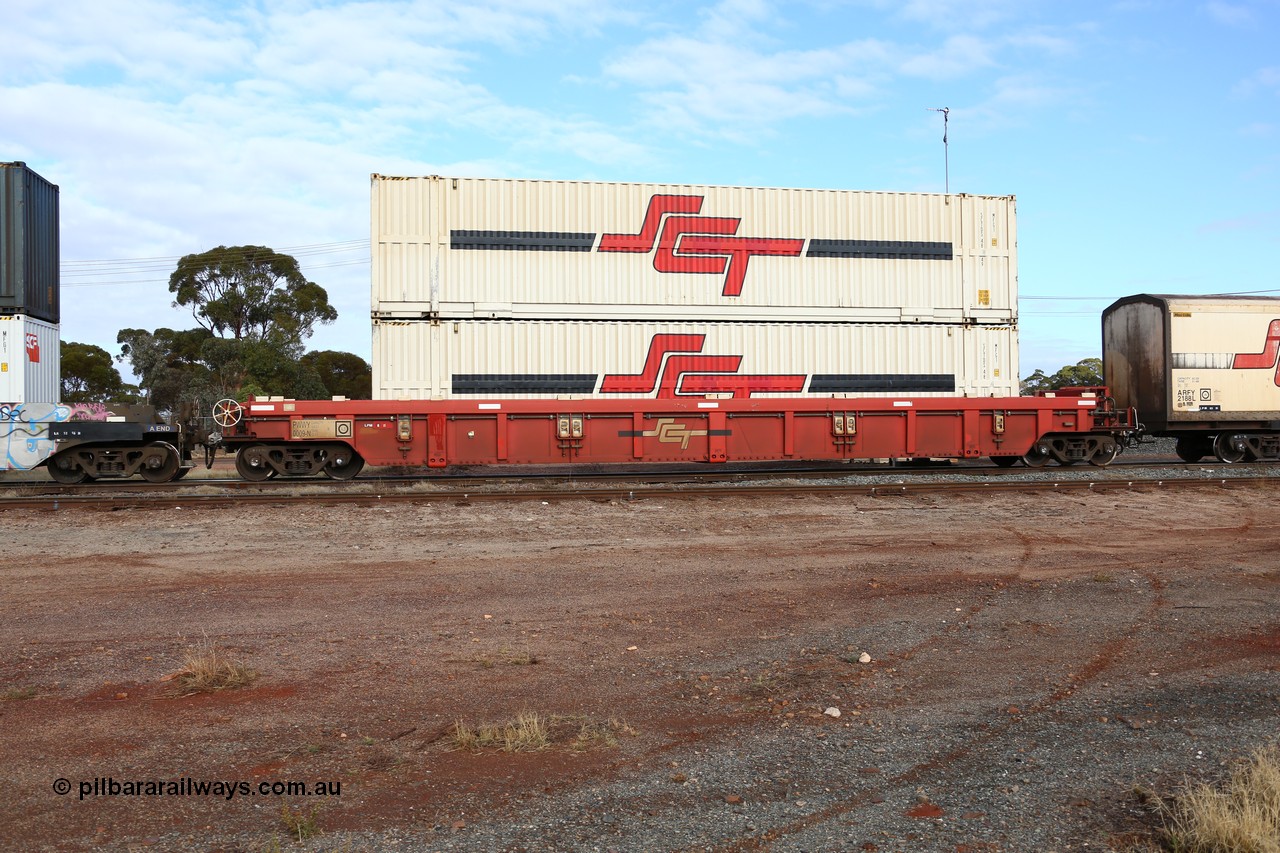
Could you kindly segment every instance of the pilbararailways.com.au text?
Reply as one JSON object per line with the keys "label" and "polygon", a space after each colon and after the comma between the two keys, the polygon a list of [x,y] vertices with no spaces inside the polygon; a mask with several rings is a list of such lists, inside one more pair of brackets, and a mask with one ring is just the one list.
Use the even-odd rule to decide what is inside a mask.
{"label": "pilbararailways.com.au text", "polygon": [[[188,777],[168,780],[146,779],[134,779],[118,780],[113,777],[98,777],[91,780],[80,780],[75,787],[81,800],[93,797],[220,797],[229,801],[237,797],[270,796],[293,796],[297,797],[318,796],[341,797],[341,781],[287,781],[199,780]],[[52,783],[54,792],[60,795],[68,794],[74,789],[71,781],[60,777]]]}

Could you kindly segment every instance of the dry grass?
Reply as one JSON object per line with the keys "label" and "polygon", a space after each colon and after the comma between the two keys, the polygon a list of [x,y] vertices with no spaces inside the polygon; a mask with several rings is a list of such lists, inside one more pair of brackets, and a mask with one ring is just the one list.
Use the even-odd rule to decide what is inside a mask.
{"label": "dry grass", "polygon": [[576,751],[584,751],[594,748],[613,748],[618,746],[618,735],[636,736],[638,731],[623,721],[616,718],[612,718],[603,723],[581,719],[577,735],[569,744],[570,748]]}
{"label": "dry grass", "polygon": [[619,735],[635,736],[638,732],[623,721],[613,718],[605,722],[592,721],[582,717],[543,716],[536,713],[526,712],[505,723],[482,725],[473,728],[461,720],[457,721],[447,743],[454,749],[473,751],[492,749],[508,752],[540,751],[556,746],[564,746],[575,751],[617,747]]}
{"label": "dry grass", "polygon": [[513,721],[498,724],[482,725],[473,729],[461,720],[456,722],[451,742],[455,748],[471,751],[493,748],[508,752],[537,751],[548,748],[551,744],[545,719],[536,713],[522,713]]}
{"label": "dry grass", "polygon": [[1175,853],[1280,853],[1280,742],[1256,750],[1250,758],[1237,764],[1227,781],[1216,787],[1201,783],[1187,786],[1183,792],[1158,807],[1165,821],[1158,849]]}
{"label": "dry grass", "polygon": [[314,807],[305,812],[300,808],[293,809],[286,805],[281,807],[281,819],[290,835],[296,838],[300,844],[317,835],[319,831],[316,821],[318,809]]}
{"label": "dry grass", "polygon": [[165,679],[172,682],[171,695],[179,697],[247,686],[256,680],[258,673],[242,662],[229,657],[211,643],[203,643],[185,651],[183,667]]}
{"label": "dry grass", "polygon": [[34,687],[26,687],[24,688],[13,688],[6,691],[0,695],[0,700],[5,701],[21,701],[33,698],[38,694]]}
{"label": "dry grass", "polygon": [[504,651],[507,663],[516,666],[530,666],[539,664],[541,660],[527,645],[523,651],[516,652]]}
{"label": "dry grass", "polygon": [[1273,744],[1255,751],[1251,757],[1237,766],[1221,789],[1202,784],[1193,786],[1177,797],[1169,810],[1167,832],[1176,845],[1175,849],[1196,853],[1280,853],[1280,744]]}

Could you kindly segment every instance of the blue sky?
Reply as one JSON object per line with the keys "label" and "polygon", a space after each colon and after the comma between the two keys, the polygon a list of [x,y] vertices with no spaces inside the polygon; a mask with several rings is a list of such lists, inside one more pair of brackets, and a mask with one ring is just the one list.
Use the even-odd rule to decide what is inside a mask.
{"label": "blue sky", "polygon": [[312,337],[311,347],[369,354],[369,173],[421,174],[941,192],[944,182],[941,117],[929,107],[950,107],[950,190],[1018,197],[1022,374],[1100,355],[1099,312],[1115,298],[1134,293],[1280,292],[1280,0],[1057,2],[1037,0],[815,0],[811,2],[634,3],[609,0],[476,0],[466,3],[297,0],[210,3],[157,0],[9,0],[0,63],[0,160],[22,160],[62,189],[63,339],[95,343],[115,354],[118,328],[194,327],[188,312],[172,308],[166,283],[179,256],[225,244],[258,243],[297,255],[308,277],[326,287],[341,318]]}

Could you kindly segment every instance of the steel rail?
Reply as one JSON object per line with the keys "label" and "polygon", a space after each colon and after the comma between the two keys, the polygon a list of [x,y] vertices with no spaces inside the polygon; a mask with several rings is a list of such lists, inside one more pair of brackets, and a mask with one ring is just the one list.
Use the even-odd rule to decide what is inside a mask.
{"label": "steel rail", "polygon": [[1276,476],[1246,476],[1238,477],[1205,477],[1005,480],[878,483],[861,482],[768,484],[734,483],[694,485],[658,485],[639,483],[621,486],[587,487],[575,482],[556,489],[412,490],[384,491],[346,487],[285,493],[273,489],[259,494],[238,489],[222,494],[175,494],[171,492],[145,492],[137,494],[19,495],[0,497],[0,511],[18,509],[157,509],[201,506],[216,507],[291,503],[377,505],[392,503],[418,503],[451,502],[464,505],[479,501],[633,501],[652,498],[743,497],[817,495],[884,497],[935,494],[963,494],[1012,492],[1095,492],[1137,489],[1215,487],[1232,489],[1275,485]]}
{"label": "steel rail", "polygon": [[[629,481],[710,483],[787,478],[824,478],[854,476],[898,476],[910,478],[934,476],[1015,478],[1060,470],[1089,471],[1090,466],[1052,466],[1048,472],[1020,467],[1006,468],[963,460],[953,464],[901,464],[869,463],[801,465],[790,467],[741,466],[728,469],[674,465],[581,467],[552,465],[550,470],[511,466],[490,466],[481,474],[464,469],[441,472],[398,474],[364,474],[354,481],[332,480],[319,476],[273,478],[254,482],[234,477],[196,477],[165,483],[151,483],[134,478],[118,479],[106,478],[84,484],[64,485],[46,479],[0,480],[0,498],[7,492],[38,490],[46,494],[70,495],[91,494],[101,491],[122,492],[182,491],[205,487],[250,490],[286,490],[304,485],[339,488],[403,485],[415,483],[438,483],[481,488],[483,484],[543,480],[589,482]],[[1118,460],[1101,471],[1155,467],[1177,467],[1186,464],[1171,457]],[[1215,462],[1194,463],[1200,468],[1227,464]]]}

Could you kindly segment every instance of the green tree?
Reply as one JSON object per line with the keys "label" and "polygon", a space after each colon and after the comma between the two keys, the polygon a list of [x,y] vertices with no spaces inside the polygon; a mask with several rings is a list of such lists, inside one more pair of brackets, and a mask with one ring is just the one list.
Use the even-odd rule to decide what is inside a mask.
{"label": "green tree", "polygon": [[1073,365],[1064,366],[1051,376],[1038,369],[1020,383],[1021,393],[1030,395],[1038,392],[1073,386],[1100,386],[1104,384],[1103,363],[1100,358],[1086,358]]}
{"label": "green tree", "polygon": [[60,347],[61,377],[61,398],[63,402],[74,403],[103,402],[120,400],[128,395],[128,390],[109,353],[96,345],[62,341]]}
{"label": "green tree", "polygon": [[371,367],[367,361],[352,353],[326,350],[309,352],[302,356],[301,361],[315,370],[327,391],[326,396],[342,396],[351,399],[371,399],[372,386]]}
{"label": "green tree", "polygon": [[122,350],[119,360],[128,362],[134,375],[138,377],[144,399],[160,411],[174,411],[182,403],[210,404],[221,396],[222,388],[213,372],[203,361],[202,353],[206,343],[214,336],[206,329],[178,331],[163,328],[150,332],[140,329],[126,329],[119,332],[116,339]]}
{"label": "green tree", "polygon": [[1103,365],[1101,358],[1086,358],[1073,365],[1064,366],[1052,377],[1053,387],[1058,388],[1072,386],[1100,386],[1104,384]]}
{"label": "green tree", "polygon": [[[240,356],[245,369],[246,381],[259,390],[252,390],[256,394],[265,393],[285,396],[297,399],[322,399],[327,396],[326,387],[313,367],[305,363],[296,346],[284,346],[273,340],[240,342]],[[239,400],[247,396],[246,388],[240,388]]]}
{"label": "green tree", "polygon": [[328,301],[324,288],[305,279],[295,258],[262,246],[220,246],[212,250],[182,257],[169,282],[169,290],[175,296],[174,305],[189,307],[199,325],[218,336],[240,340],[276,337],[286,342],[299,343],[310,336],[316,323],[332,323],[337,314]]}
{"label": "green tree", "polygon": [[326,388],[313,368],[300,362],[305,342],[317,323],[331,323],[337,316],[323,288],[304,277],[295,259],[262,246],[220,246],[212,250],[183,257],[170,278],[169,288],[175,297],[174,306],[187,306],[208,337],[201,342],[198,360],[208,370],[211,383],[220,395],[243,400],[249,394],[267,394],[301,398],[326,396]]}
{"label": "green tree", "polygon": [[1020,386],[1020,390],[1023,395],[1033,395],[1038,392],[1042,391],[1051,390],[1051,377],[1046,375],[1041,369],[1037,369],[1029,376],[1021,380]]}

